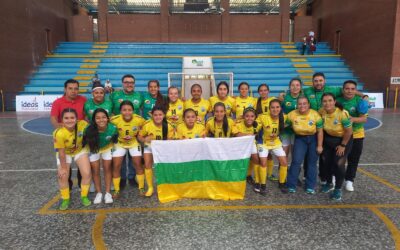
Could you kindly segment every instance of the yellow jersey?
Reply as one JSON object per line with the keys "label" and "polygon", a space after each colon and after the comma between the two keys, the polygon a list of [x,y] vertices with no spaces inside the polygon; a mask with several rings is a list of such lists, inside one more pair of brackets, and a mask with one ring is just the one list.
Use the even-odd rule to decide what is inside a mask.
{"label": "yellow jersey", "polygon": [[202,98],[201,98],[200,102],[197,103],[193,103],[192,99],[185,101],[184,105],[184,109],[188,109],[190,108],[196,111],[196,115],[201,119],[203,124],[205,124],[205,117],[208,112],[211,112],[211,108],[210,103],[209,101]]}
{"label": "yellow jersey", "polygon": [[[149,135],[151,135],[153,136],[153,140],[163,140],[162,126],[157,126],[152,119],[150,120],[148,120],[146,124],[142,127],[142,129],[139,133],[139,135],[145,137]],[[168,126],[167,139],[173,139],[175,135],[175,131],[173,126],[169,123],[168,122]],[[145,145],[149,146],[149,143],[145,143]]]}
{"label": "yellow jersey", "polygon": [[320,115],[314,110],[310,109],[308,113],[306,114],[300,114],[298,110],[294,110],[292,111],[288,114],[286,123],[293,128],[295,134],[300,135],[306,136],[307,135],[313,135],[317,132],[317,128],[323,128],[323,121]]}
{"label": "yellow jersey", "polygon": [[176,134],[175,138],[178,139],[186,139],[201,138],[205,136],[205,126],[199,123],[195,123],[194,127],[192,129],[188,129],[185,123],[182,123],[178,125],[176,130]]}
{"label": "yellow jersey", "polygon": [[338,108],[336,108],[334,112],[331,114],[326,113],[326,111],[322,110],[320,111],[323,121],[323,128],[326,133],[332,136],[337,137],[343,137],[344,132],[344,128],[348,128],[352,127],[352,122],[350,121],[350,117],[347,111],[343,109],[343,111]]}
{"label": "yellow jersey", "polygon": [[[268,114],[263,114],[258,117],[258,119],[261,124],[263,131],[263,143],[266,147],[268,149],[273,149],[283,145],[279,137],[279,118],[275,119],[274,119]],[[286,120],[288,116],[284,115],[284,120]]]}
{"label": "yellow jersey", "polygon": [[124,148],[131,148],[136,147],[140,144],[137,139],[137,135],[140,130],[140,129],[146,122],[146,120],[140,116],[135,114],[133,114],[133,118],[129,121],[125,121],[122,116],[123,115],[117,115],[111,118],[111,123],[115,125],[117,127],[118,131],[118,145]]}
{"label": "yellow jersey", "polygon": [[[182,122],[182,118],[184,109],[184,103],[179,99],[174,103],[169,103],[169,108],[166,114],[167,121],[173,125],[175,127],[180,123]],[[178,120],[173,120],[171,117],[174,116],[178,116]]]}
{"label": "yellow jersey", "polygon": [[84,131],[88,124],[87,122],[83,120],[79,120],[77,123],[76,130],[70,131],[67,128],[63,127],[57,129],[53,132],[53,136],[54,146],[55,150],[58,151],[58,149],[65,149],[65,153],[70,156],[73,156],[81,152],[83,148],[82,144]]}
{"label": "yellow jersey", "polygon": [[[268,98],[264,100],[265,99],[261,99],[261,106],[262,114],[266,114],[269,113],[269,105],[272,100],[277,99],[274,97],[268,97]],[[258,99],[256,99],[255,109],[257,109],[257,105]]]}
{"label": "yellow jersey", "polygon": [[225,103],[224,104],[226,109],[226,113],[228,117],[232,115],[230,114],[233,112],[235,112],[235,99],[229,95],[224,101],[220,100],[218,96],[213,96],[209,99],[211,107],[210,108],[211,112],[213,109],[215,104],[219,102]]}
{"label": "yellow jersey", "polygon": [[236,123],[236,128],[238,133],[241,133],[251,135],[255,135],[260,131],[262,127],[260,122],[257,120],[256,119],[257,125],[256,127],[253,126],[247,127],[244,120],[240,120],[242,121]]}
{"label": "yellow jersey", "polygon": [[239,97],[237,97],[235,101],[236,106],[235,109],[236,115],[236,119],[240,119],[242,118],[244,109],[251,107],[255,109],[256,109],[257,98],[249,97],[249,96],[245,98]]}
{"label": "yellow jersey", "polygon": [[207,121],[206,126],[206,135],[208,136],[213,135],[213,137],[218,138],[222,138],[231,137],[239,132],[237,130],[235,124],[235,123],[232,119],[228,117],[228,128],[227,133],[228,134],[224,135],[223,128],[223,123],[217,124],[216,122],[215,124],[215,119],[216,118],[212,117]]}

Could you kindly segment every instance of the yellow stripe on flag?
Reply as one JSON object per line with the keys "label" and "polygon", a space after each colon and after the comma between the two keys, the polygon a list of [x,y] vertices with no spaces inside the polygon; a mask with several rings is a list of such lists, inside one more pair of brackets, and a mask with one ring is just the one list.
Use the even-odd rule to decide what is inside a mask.
{"label": "yellow stripe on flag", "polygon": [[310,68],[312,67],[308,64],[294,64],[292,65],[296,68]]}
{"label": "yellow stripe on flag", "polygon": [[79,70],[78,69],[77,74],[82,75],[86,75],[91,74],[89,75],[95,74],[96,71],[94,70]]}
{"label": "yellow stripe on flag", "polygon": [[94,69],[98,67],[98,64],[83,64],[79,67],[82,68]]}
{"label": "yellow stripe on flag", "polygon": [[157,186],[158,194],[159,199],[161,203],[171,202],[183,198],[198,198],[218,200],[240,200],[244,198],[246,186],[246,181],[232,182],[208,181],[197,181],[195,182],[190,182],[178,184],[161,184]]}
{"label": "yellow stripe on flag", "polygon": [[100,59],[84,59],[83,62],[86,63],[100,63]]}
{"label": "yellow stripe on flag", "polygon": [[106,52],[107,51],[103,49],[103,50],[94,49],[89,51],[91,52],[89,53],[96,54],[101,54]]}

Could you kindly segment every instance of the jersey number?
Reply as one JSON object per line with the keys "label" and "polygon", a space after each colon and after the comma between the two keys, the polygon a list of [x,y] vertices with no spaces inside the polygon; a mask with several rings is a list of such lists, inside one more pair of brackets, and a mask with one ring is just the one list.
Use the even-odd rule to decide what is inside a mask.
{"label": "jersey number", "polygon": [[265,105],[265,109],[264,112],[267,113],[268,113],[268,108],[270,107],[266,106]]}
{"label": "jersey number", "polygon": [[125,135],[129,135],[129,130],[126,130]]}
{"label": "jersey number", "polygon": [[176,115],[176,110],[174,109],[171,111],[172,115]]}
{"label": "jersey number", "polygon": [[162,139],[160,135],[157,135],[156,138],[156,140],[161,140]]}
{"label": "jersey number", "polygon": [[272,130],[272,134],[276,134],[277,132],[277,128],[273,128]]}

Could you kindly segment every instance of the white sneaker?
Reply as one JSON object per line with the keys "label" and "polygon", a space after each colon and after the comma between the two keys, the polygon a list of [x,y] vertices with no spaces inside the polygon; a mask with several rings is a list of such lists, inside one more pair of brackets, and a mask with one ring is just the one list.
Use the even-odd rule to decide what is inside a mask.
{"label": "white sneaker", "polygon": [[332,183],[334,187],[336,183],[336,179],[335,176],[332,176]]}
{"label": "white sneaker", "polygon": [[354,191],[353,182],[351,181],[346,181],[345,189],[350,192],[353,192]]}
{"label": "white sneaker", "polygon": [[95,198],[93,202],[93,204],[100,204],[102,201],[102,197],[103,197],[102,193],[97,193]]}
{"label": "white sneaker", "polygon": [[94,182],[92,181],[90,185],[89,191],[90,193],[94,193],[96,191],[95,188]]}
{"label": "white sneaker", "polygon": [[104,198],[105,202],[105,204],[109,204],[113,203],[113,199],[111,194],[110,193],[106,193]]}

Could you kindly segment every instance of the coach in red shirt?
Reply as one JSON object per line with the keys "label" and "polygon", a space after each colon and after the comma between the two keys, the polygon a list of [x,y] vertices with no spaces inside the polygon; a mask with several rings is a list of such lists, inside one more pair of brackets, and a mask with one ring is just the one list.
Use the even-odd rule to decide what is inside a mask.
{"label": "coach in red shirt", "polygon": [[54,128],[61,127],[61,115],[62,111],[66,108],[71,108],[75,109],[78,115],[78,120],[84,120],[84,112],[83,110],[86,99],[84,96],[79,95],[79,81],[72,79],[68,79],[64,84],[64,96],[55,100],[52,105],[50,117],[50,121]]}

